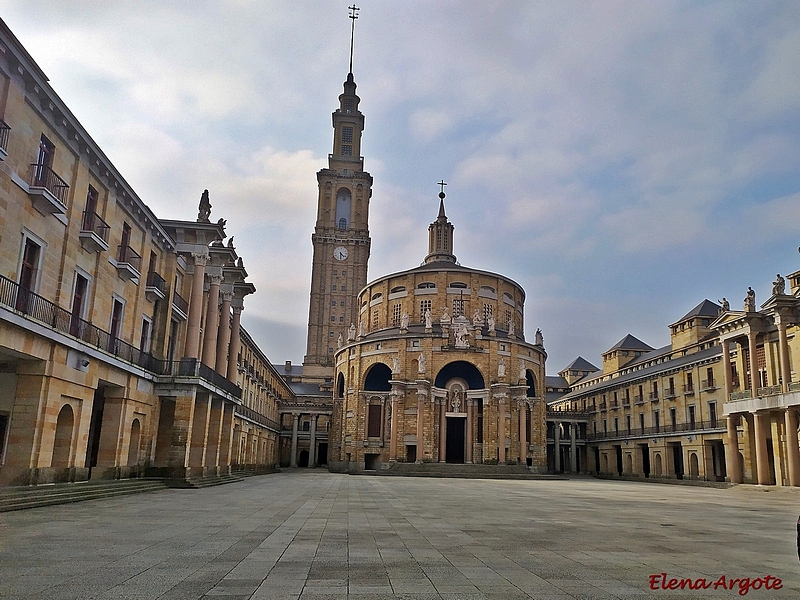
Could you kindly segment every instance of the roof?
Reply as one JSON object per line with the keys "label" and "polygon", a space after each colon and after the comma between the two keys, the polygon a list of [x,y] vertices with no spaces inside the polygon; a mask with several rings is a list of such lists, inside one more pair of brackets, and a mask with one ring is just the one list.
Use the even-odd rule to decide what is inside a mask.
{"label": "roof", "polygon": [[565,378],[558,376],[545,376],[545,384],[547,388],[569,388],[569,384]]}
{"label": "roof", "polygon": [[621,349],[622,350],[644,350],[649,351],[654,349],[629,333],[616,344],[610,348],[607,352],[613,350]]}
{"label": "roof", "polygon": [[707,299],[705,299],[675,323],[678,323],[694,317],[703,316],[716,318],[719,314],[720,309],[721,311],[721,306]]}
{"label": "roof", "polygon": [[579,356],[574,360],[561,371],[562,372],[566,370],[589,371],[595,372],[600,370],[599,368],[591,364],[587,360],[580,356]]}

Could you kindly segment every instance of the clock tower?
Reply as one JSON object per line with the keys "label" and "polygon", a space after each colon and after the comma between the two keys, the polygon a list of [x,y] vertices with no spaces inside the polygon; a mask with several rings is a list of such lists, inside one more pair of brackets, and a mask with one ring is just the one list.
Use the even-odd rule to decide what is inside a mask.
{"label": "clock tower", "polygon": [[369,204],[371,196],[372,176],[363,169],[363,159],[360,155],[364,116],[359,110],[359,100],[353,75],[351,57],[351,70],[347,76],[337,109],[332,113],[333,137],[333,151],[328,158],[328,167],[317,172],[318,188],[318,200],[316,226],[312,236],[313,258],[307,342],[307,349],[303,364],[303,379],[324,381],[333,376],[334,356],[340,335],[346,342],[351,323],[358,327],[359,309],[356,303],[358,293],[367,281],[367,266],[371,243],[368,227]]}

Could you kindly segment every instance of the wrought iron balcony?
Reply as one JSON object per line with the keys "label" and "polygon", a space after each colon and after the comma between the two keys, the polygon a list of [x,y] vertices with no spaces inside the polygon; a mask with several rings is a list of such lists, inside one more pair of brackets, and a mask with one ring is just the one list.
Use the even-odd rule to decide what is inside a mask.
{"label": "wrought iron balcony", "polygon": [[4,121],[0,120],[0,160],[4,160],[7,156],[9,136],[11,129]]}
{"label": "wrought iron balcony", "polygon": [[676,394],[675,388],[668,388],[664,390],[663,395],[664,399],[672,399],[677,397],[677,392]]}
{"label": "wrought iron balcony", "polygon": [[588,441],[596,441],[610,439],[639,438],[655,435],[699,433],[721,429],[727,426],[718,420],[712,420],[707,422],[701,421],[656,426],[652,427],[632,429],[628,432],[599,432],[588,435]]}
{"label": "wrought iron balcony", "polygon": [[695,392],[693,384],[689,385],[683,385],[683,391],[685,395],[693,395]]}
{"label": "wrought iron balcony", "polygon": [[240,387],[198,360],[190,358],[185,358],[178,361],[158,361],[154,370],[157,374],[170,377],[170,379],[190,378],[191,379],[201,379],[226,392],[237,399],[241,399],[242,391]]}
{"label": "wrought iron balcony", "polygon": [[81,229],[79,233],[81,244],[88,252],[99,252],[108,250],[109,246],[108,242],[110,227],[100,216],[93,212],[84,211],[82,216]]}
{"label": "wrought iron balcony", "polygon": [[31,164],[30,169],[30,182],[28,192],[37,211],[44,215],[64,215],[67,211],[66,202],[69,185],[54,172],[49,166],[42,164]]}
{"label": "wrought iron balcony", "polygon": [[141,256],[137,253],[128,245],[119,245],[116,264],[118,274],[122,279],[129,280],[138,280],[140,276],[141,260]]}
{"label": "wrought iron balcony", "polygon": [[147,274],[146,285],[146,296],[149,301],[159,300],[165,298],[168,292],[166,282],[156,271],[152,271]]}
{"label": "wrought iron balcony", "polygon": [[718,388],[719,387],[714,379],[710,379],[701,381],[701,391],[710,391]]}
{"label": "wrought iron balcony", "polygon": [[188,316],[188,303],[183,297],[179,295],[177,291],[174,291],[172,296],[173,314],[182,320],[187,320]]}
{"label": "wrought iron balcony", "polygon": [[650,392],[649,395],[649,400],[652,402],[658,402],[659,400],[659,396],[658,392]]}
{"label": "wrought iron balcony", "polygon": [[637,395],[639,394],[635,395],[634,396],[634,402],[636,405],[640,405],[644,403],[644,400],[642,395]]}

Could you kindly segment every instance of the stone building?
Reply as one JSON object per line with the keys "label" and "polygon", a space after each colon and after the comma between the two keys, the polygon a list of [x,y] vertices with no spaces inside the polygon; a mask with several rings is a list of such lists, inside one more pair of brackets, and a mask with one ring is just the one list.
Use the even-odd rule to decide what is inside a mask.
{"label": "stone building", "polygon": [[[0,482],[25,484],[151,474],[182,480],[227,474],[234,459],[231,452],[235,423],[248,419],[260,430],[270,429],[250,414],[257,408],[243,405],[239,376],[240,317],[245,297],[255,291],[230,239],[226,245],[225,220],[210,221],[211,205],[207,191],[202,196],[196,220],[159,220],[126,181],[50,86],[49,81],[4,23],[0,20]],[[261,449],[257,461],[276,462]]]}
{"label": "stone building", "polygon": [[530,465],[534,472],[545,471],[545,353],[538,330],[533,345],[524,338],[524,290],[515,282],[499,274],[468,268],[457,263],[453,251],[453,225],[447,220],[441,192],[439,215],[429,228],[429,253],[420,267],[374,279],[358,295],[358,319],[336,340],[333,420],[331,425],[329,463],[332,470],[354,471],[374,469],[397,461],[411,463],[432,462]]}

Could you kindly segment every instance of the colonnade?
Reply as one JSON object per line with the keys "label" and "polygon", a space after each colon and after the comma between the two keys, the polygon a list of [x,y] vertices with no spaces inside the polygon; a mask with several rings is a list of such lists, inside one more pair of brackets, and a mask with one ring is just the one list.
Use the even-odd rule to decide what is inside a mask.
{"label": "colonnade", "polygon": [[548,416],[547,423],[553,423],[554,463],[554,471],[557,473],[562,472],[568,465],[562,465],[561,449],[562,445],[566,445],[561,437],[563,424],[569,424],[569,431],[568,446],[570,450],[568,470],[574,473],[579,472],[578,457],[578,439],[577,430],[580,422],[587,422],[586,420],[580,421],[573,419],[564,419],[558,418],[551,412]]}
{"label": "colonnade", "polygon": [[[318,443],[323,437],[318,435],[318,422],[323,413],[310,413],[299,411],[292,411],[292,424],[290,454],[290,467],[298,467],[298,450],[300,434],[301,433],[299,427],[301,418],[305,414],[309,414],[310,418],[309,435],[309,452],[308,467],[315,467],[319,465]],[[326,433],[323,440],[327,441],[327,435]]]}

